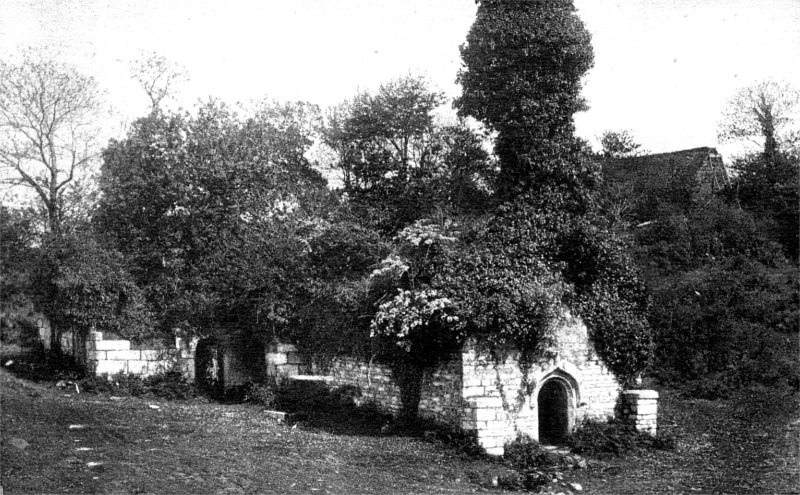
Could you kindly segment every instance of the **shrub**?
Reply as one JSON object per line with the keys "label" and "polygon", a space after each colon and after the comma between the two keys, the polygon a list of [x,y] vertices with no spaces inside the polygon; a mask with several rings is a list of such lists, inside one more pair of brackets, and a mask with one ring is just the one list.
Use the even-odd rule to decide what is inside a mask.
{"label": "shrub", "polygon": [[264,408],[265,409],[274,409],[276,402],[276,394],[274,386],[261,382],[250,381],[244,385],[243,402],[253,404]]}
{"label": "shrub", "polygon": [[143,385],[148,393],[156,397],[172,400],[185,400],[193,398],[197,396],[198,392],[195,386],[187,382],[180,372],[176,371],[169,371],[169,372],[154,375],[144,378]]}
{"label": "shrub", "polygon": [[593,455],[606,454],[621,455],[644,448],[652,448],[666,450],[675,449],[675,442],[673,438],[663,434],[656,436],[637,431],[634,426],[620,420],[613,419],[606,422],[587,421],[569,437],[568,442],[573,452],[581,454]]}
{"label": "shrub", "polygon": [[[710,381],[724,381],[731,386],[755,382],[766,384],[775,383],[796,367],[796,355],[790,351],[792,338],[787,331],[786,325],[794,324],[797,317],[796,288],[791,285],[792,276],[787,277],[785,268],[771,268],[743,257],[736,257],[708,264],[699,269],[663,279],[654,291],[654,300],[651,322],[656,331],[656,365],[654,369],[663,381],[684,381],[712,377]],[[701,387],[708,389],[713,388],[710,383]],[[700,396],[709,394],[699,389]]]}
{"label": "shrub", "polygon": [[720,374],[715,375],[698,379],[687,383],[684,389],[684,395],[690,398],[714,400],[728,397],[731,391],[729,385],[726,384],[726,377]]}
{"label": "shrub", "polygon": [[512,442],[505,445],[504,460],[516,469],[523,471],[527,471],[531,469],[554,464],[554,458],[548,455],[547,451],[543,450],[538,442],[525,435],[522,435]]}
{"label": "shrub", "polygon": [[88,376],[77,382],[82,391],[89,393],[136,397],[149,396],[172,400],[187,400],[197,396],[196,388],[191,384],[177,371],[172,371],[166,373],[158,374],[143,378],[137,375],[121,373],[111,375],[105,374]]}
{"label": "shrub", "polygon": [[141,378],[136,375],[121,373],[111,375],[104,373],[100,375],[90,375],[77,382],[82,391],[88,393],[138,397],[145,394],[146,388]]}

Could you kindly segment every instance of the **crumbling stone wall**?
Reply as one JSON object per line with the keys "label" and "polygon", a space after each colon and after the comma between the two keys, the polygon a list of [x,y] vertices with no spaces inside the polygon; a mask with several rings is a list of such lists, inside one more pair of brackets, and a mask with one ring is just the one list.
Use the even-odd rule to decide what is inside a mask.
{"label": "crumbling stone wall", "polygon": [[195,369],[194,361],[196,341],[186,343],[180,338],[176,338],[174,348],[154,349],[131,349],[131,341],[122,339],[112,340],[104,340],[102,332],[90,332],[85,341],[85,354],[80,353],[77,347],[71,347],[70,352],[78,359],[85,364],[88,370],[96,375],[107,374],[111,375],[119,373],[132,374],[144,377],[169,371],[177,370],[190,381],[194,381]]}

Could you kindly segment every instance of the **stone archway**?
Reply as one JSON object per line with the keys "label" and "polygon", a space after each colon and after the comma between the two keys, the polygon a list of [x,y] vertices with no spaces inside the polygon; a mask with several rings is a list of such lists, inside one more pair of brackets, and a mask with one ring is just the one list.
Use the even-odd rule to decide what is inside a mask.
{"label": "stone archway", "polygon": [[540,388],[537,397],[538,441],[543,444],[557,444],[563,442],[570,431],[574,418],[574,402],[571,396],[571,387],[566,380],[558,378],[552,378],[545,381]]}

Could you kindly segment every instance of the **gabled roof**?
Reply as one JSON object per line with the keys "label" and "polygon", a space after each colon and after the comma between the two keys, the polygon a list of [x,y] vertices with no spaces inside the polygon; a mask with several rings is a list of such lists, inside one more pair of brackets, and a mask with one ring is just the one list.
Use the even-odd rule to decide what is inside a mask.
{"label": "gabled roof", "polygon": [[603,159],[601,164],[605,181],[610,185],[620,185],[629,189],[632,194],[660,202],[668,202],[682,205],[709,196],[718,191],[728,182],[728,175],[720,155],[715,148],[702,147],[686,150],[625,158]]}

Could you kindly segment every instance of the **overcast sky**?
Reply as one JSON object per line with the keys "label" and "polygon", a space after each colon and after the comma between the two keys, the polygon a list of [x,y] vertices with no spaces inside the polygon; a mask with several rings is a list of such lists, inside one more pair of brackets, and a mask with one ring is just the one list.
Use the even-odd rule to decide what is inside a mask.
{"label": "overcast sky", "polygon": [[[149,100],[129,76],[129,64],[143,52],[154,51],[185,66],[192,80],[183,86],[178,103],[189,108],[199,99],[214,96],[232,102],[270,97],[281,100],[305,100],[327,107],[353,95],[359,89],[375,89],[380,83],[409,72],[424,73],[451,97],[460,93],[454,79],[460,64],[458,49],[475,17],[475,0],[3,0],[0,9],[0,57],[6,57],[25,45],[46,45],[59,50],[62,57],[95,77],[107,92],[109,100],[125,120],[145,114]],[[577,116],[578,134],[592,141],[605,129],[631,129],[640,143],[653,152],[677,150],[701,146],[716,146],[716,124],[725,102],[737,88],[768,77],[800,84],[800,0],[575,0],[575,4],[593,38],[595,66],[586,79],[584,93],[592,109]]]}

